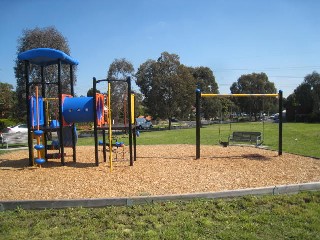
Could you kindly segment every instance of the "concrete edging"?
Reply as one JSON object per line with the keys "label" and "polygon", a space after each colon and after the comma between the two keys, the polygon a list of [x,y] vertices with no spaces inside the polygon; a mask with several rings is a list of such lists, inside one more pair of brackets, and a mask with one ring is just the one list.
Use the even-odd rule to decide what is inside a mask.
{"label": "concrete edging", "polygon": [[9,201],[0,201],[0,211],[13,210],[19,207],[26,210],[33,209],[57,209],[75,207],[83,207],[87,208],[94,207],[119,206],[129,206],[139,204],[148,204],[156,202],[187,200],[198,199],[209,199],[228,198],[239,197],[249,195],[269,195],[290,194],[294,194],[303,191],[311,191],[320,190],[320,182],[312,182],[308,183],[275,186],[256,188],[242,189],[226,191],[203,193],[180,194],[168,195],[144,196],[129,197],[109,198],[83,199],[40,200],[31,200]]}

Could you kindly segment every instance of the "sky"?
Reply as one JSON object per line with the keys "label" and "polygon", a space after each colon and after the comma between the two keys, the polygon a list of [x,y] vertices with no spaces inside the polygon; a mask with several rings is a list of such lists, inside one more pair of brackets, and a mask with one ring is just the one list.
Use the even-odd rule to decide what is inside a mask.
{"label": "sky", "polygon": [[241,75],[262,72],[266,73],[270,81],[275,83],[277,90],[282,90],[285,96],[290,95],[298,85],[302,83],[305,76],[315,71],[320,72],[320,1],[316,0],[129,0],[92,0],[88,1],[68,0],[0,0],[0,81],[17,86],[13,70],[17,56],[18,39],[22,36],[23,30],[38,27],[54,26],[68,41],[71,52],[71,57],[79,61],[75,91],[77,95],[85,95],[92,86],[92,78],[102,79],[106,77],[109,66],[116,59],[124,58],[131,62],[136,71],[142,63],[150,59],[157,60],[163,51],[179,55],[181,64],[192,67],[207,66],[213,71],[220,93],[230,93],[231,84],[237,81]]}

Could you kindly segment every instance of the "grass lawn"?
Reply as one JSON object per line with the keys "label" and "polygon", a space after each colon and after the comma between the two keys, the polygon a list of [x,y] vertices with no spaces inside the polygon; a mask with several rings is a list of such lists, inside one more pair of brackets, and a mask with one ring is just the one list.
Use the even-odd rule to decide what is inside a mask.
{"label": "grass lawn", "polygon": [[[283,123],[283,151],[286,152],[307,156],[311,156],[320,158],[320,124],[318,123],[311,124],[305,123]],[[271,149],[276,150],[278,149],[278,124],[274,123],[265,123],[264,130],[261,122],[248,122],[244,123],[232,123],[230,128],[230,124],[218,124],[201,127],[201,144],[208,145],[215,145],[219,144],[219,127],[220,129],[220,137],[222,141],[227,141],[230,134],[234,131],[258,131],[264,133],[264,141],[263,145],[267,146]],[[196,140],[195,136],[196,128],[191,128],[189,129],[185,129],[145,131],[141,131],[140,135],[137,139],[137,144],[144,145],[167,144],[195,144]],[[94,145],[94,140],[91,136],[84,138],[79,138],[77,145]],[[128,135],[118,134],[120,135],[114,135],[118,141],[123,141],[128,144]],[[7,152],[2,150],[0,154]],[[102,140],[101,135],[98,139]]]}
{"label": "grass lawn", "polygon": [[[311,156],[320,158],[320,124],[294,123],[283,123],[283,151],[285,152],[308,156]],[[233,123],[230,130],[230,124],[225,124],[205,126],[201,129],[201,144],[208,145],[215,145],[219,144],[219,127],[220,129],[220,137],[222,141],[227,141],[230,134],[234,131],[258,131],[264,133],[264,141],[263,145],[267,146],[271,149],[276,150],[278,149],[278,124],[274,123],[265,123],[264,130],[261,122],[252,122],[250,123]],[[164,144],[195,144],[196,142],[195,134],[196,130],[194,127],[189,129],[183,129],[141,132],[140,137],[137,138],[137,144],[145,145]],[[92,138],[79,138],[79,145],[93,145],[94,143]],[[118,141],[123,141],[127,144],[129,139],[123,135],[118,135]]]}
{"label": "grass lawn", "polygon": [[20,209],[13,211],[0,212],[0,239],[7,239],[271,239],[320,239],[320,191],[302,193],[295,195],[265,196],[250,196],[232,199],[208,200],[200,199],[187,202],[171,202],[125,207],[110,207],[94,209],[74,208],[59,210],[28,211]]}

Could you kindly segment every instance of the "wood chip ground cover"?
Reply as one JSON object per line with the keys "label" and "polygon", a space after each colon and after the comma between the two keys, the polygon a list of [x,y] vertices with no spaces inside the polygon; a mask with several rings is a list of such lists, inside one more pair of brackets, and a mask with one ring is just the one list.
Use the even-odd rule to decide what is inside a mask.
{"label": "wood chip ground cover", "polygon": [[156,145],[154,146],[137,146],[137,159],[133,167],[129,167],[128,153],[125,154],[126,161],[118,160],[113,162],[113,171],[110,172],[109,163],[102,162],[102,151],[99,151],[100,164],[97,168],[94,163],[94,147],[88,146],[77,146],[77,163],[72,162],[71,149],[67,149],[66,166],[62,166],[59,159],[51,160],[41,168],[35,167],[28,167],[28,150],[15,151],[0,155],[0,200],[33,200],[62,199],[99,198],[124,197],[148,195],[179,194],[228,190],[320,181],[320,160],[286,153],[279,157],[275,151],[249,147],[232,146],[225,148],[218,146],[201,146],[201,159],[195,161],[195,145]]}

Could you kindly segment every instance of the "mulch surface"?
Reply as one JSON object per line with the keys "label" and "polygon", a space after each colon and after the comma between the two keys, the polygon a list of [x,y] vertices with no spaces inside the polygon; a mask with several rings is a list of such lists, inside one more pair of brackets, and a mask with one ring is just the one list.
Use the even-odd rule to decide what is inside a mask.
{"label": "mulch surface", "polygon": [[253,147],[230,146],[225,148],[218,146],[201,146],[201,159],[195,161],[195,145],[158,145],[154,146],[137,146],[137,160],[131,168],[129,164],[129,154],[125,152],[125,159],[122,159],[121,149],[118,154],[119,159],[113,161],[113,171],[110,172],[109,162],[102,162],[102,150],[99,151],[100,164],[96,168],[94,157],[94,147],[88,146],[77,147],[77,163],[72,162],[71,149],[67,149],[66,166],[62,166],[59,159],[51,160],[40,167],[28,167],[28,150],[13,151],[0,155],[0,200],[38,200],[61,199],[101,198],[139,196],[209,192],[237,189],[312,182],[320,181],[320,160],[286,153],[278,157],[277,152]]}

